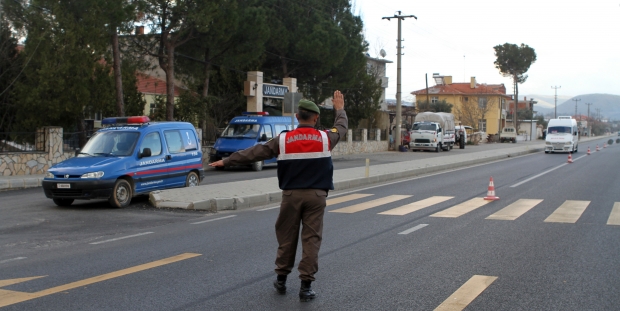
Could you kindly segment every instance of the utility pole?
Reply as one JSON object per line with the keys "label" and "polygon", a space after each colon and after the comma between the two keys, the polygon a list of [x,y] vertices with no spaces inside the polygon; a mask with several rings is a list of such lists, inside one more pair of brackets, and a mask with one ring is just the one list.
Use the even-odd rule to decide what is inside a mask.
{"label": "utility pole", "polygon": [[389,22],[392,17],[398,19],[398,36],[397,43],[398,41],[397,50],[397,75],[396,112],[396,129],[394,134],[396,146],[400,146],[402,143],[401,134],[402,114],[401,91],[401,54],[402,43],[401,21],[407,18],[415,18],[417,21],[417,17],[413,15],[409,15],[405,16],[401,15],[401,11],[397,11],[399,15],[395,15],[391,17],[384,17],[381,19],[387,19]]}
{"label": "utility pole", "polygon": [[577,116],[577,102],[582,100],[580,99],[574,99],[574,98],[570,100],[575,101],[575,119]]}
{"label": "utility pole", "polygon": [[585,103],[588,107],[587,112],[587,116],[588,128],[587,126],[588,132],[588,136],[591,136],[591,131],[590,127],[591,123],[589,119],[590,117],[589,118],[590,112],[590,106],[594,104],[592,103]]}
{"label": "utility pole", "polygon": [[552,86],[551,88],[555,89],[555,107],[554,118],[557,118],[557,89],[562,87],[560,86]]}

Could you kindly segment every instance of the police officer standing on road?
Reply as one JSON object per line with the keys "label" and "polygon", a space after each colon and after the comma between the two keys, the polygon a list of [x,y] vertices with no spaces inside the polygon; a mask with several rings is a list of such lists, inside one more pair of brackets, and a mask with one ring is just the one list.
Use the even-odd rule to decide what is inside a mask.
{"label": "police officer standing on road", "polygon": [[299,233],[301,226],[302,257],[298,267],[301,284],[299,295],[301,301],[308,301],[315,298],[316,294],[311,288],[311,283],[315,280],[314,276],[318,269],[318,255],[322,239],[323,219],[328,191],[333,189],[333,167],[331,157],[331,151],[347,131],[348,121],[344,108],[344,98],[340,91],[334,91],[333,106],[335,113],[335,124],[330,130],[320,131],[314,128],[320,113],[318,106],[309,100],[299,101],[297,117],[299,124],[296,130],[281,133],[278,137],[262,144],[231,154],[229,158],[211,163],[210,166],[216,167],[242,165],[277,157],[279,186],[283,191],[279,215],[275,227],[278,246],[275,271],[277,275],[274,286],[279,294],[286,294],[286,280],[294,265]]}

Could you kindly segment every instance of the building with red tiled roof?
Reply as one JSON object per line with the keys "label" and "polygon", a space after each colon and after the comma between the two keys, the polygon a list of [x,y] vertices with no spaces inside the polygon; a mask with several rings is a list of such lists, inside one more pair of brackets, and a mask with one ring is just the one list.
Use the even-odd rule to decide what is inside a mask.
{"label": "building with red tiled roof", "polygon": [[432,103],[443,101],[452,105],[452,112],[460,124],[472,126],[478,130],[491,134],[499,133],[501,128],[505,126],[506,106],[506,101],[512,98],[507,94],[504,84],[484,84],[477,83],[475,77],[471,77],[470,82],[462,82],[452,83],[452,76],[442,76],[434,73],[433,77],[435,81],[436,85],[426,88],[411,92],[416,98],[416,106],[419,107],[419,103],[428,101]]}
{"label": "building with red tiled roof", "polygon": [[[138,72],[136,75],[137,77],[137,86],[138,92],[142,93],[144,98],[146,102],[144,109],[144,115],[153,115],[155,108],[155,100],[157,96],[163,96],[167,95],[166,82],[164,79],[159,78],[143,73]],[[182,88],[175,85],[174,88],[174,96],[177,97],[181,94]]]}

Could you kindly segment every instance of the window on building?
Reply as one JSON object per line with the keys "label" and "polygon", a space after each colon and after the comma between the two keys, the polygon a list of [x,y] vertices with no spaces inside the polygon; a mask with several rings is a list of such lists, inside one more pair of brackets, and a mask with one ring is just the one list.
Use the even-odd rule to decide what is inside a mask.
{"label": "window on building", "polygon": [[151,103],[150,106],[150,110],[149,108],[150,115],[155,115],[156,105],[155,103]]}
{"label": "window on building", "polygon": [[463,97],[463,101],[466,102],[468,102],[468,97]]}
{"label": "window on building", "polygon": [[478,101],[479,108],[484,109],[487,107],[487,103],[488,101],[487,97],[480,97],[479,96]]}
{"label": "window on building", "polygon": [[505,98],[501,98],[502,109],[506,109],[506,103]]}
{"label": "window on building", "polygon": [[486,119],[480,119],[479,122],[479,127],[478,125],[479,131],[484,132],[486,133],[487,131],[486,123]]}
{"label": "window on building", "polygon": [[431,99],[431,103],[438,103],[439,101],[439,100],[438,96],[432,96]]}

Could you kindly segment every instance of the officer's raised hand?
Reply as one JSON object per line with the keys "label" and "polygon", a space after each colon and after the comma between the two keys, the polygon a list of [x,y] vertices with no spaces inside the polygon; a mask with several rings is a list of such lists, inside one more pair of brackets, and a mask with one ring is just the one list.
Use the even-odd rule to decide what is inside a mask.
{"label": "officer's raised hand", "polygon": [[339,90],[337,90],[334,92],[333,101],[333,106],[334,110],[340,110],[344,109],[344,98],[342,94]]}

